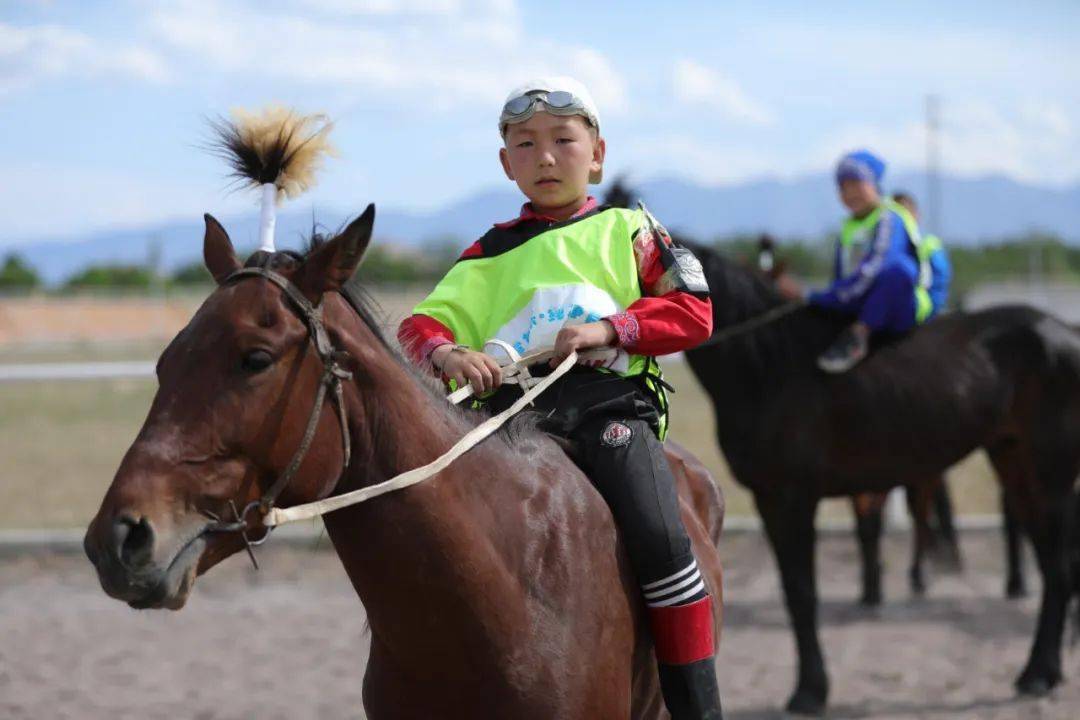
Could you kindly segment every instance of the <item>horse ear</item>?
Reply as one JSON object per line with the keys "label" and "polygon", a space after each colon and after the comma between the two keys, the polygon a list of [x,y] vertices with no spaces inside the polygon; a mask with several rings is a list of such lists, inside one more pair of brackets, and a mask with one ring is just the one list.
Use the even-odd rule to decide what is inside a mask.
{"label": "horse ear", "polygon": [[220,284],[241,266],[229,237],[222,225],[209,214],[205,214],[204,218],[206,226],[204,238],[204,247],[203,251],[205,264],[215,281]]}
{"label": "horse ear", "polygon": [[361,216],[351,222],[344,231],[312,252],[293,281],[298,288],[315,304],[325,292],[339,289],[350,279],[355,272],[371,239],[375,213],[375,205],[370,203]]}

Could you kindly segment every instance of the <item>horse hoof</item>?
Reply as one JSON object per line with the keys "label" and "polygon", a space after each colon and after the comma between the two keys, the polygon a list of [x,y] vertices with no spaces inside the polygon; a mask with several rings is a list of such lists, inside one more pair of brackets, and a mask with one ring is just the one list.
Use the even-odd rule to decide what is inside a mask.
{"label": "horse hoof", "polygon": [[869,608],[876,608],[882,606],[882,595],[879,593],[865,593],[860,600],[860,605]]}
{"label": "horse hoof", "polygon": [[1025,584],[1022,582],[1017,582],[1011,581],[1007,584],[1006,591],[1006,597],[1009,599],[1021,599],[1027,597],[1028,593]]}
{"label": "horse hoof", "polygon": [[787,705],[787,712],[792,714],[810,716],[820,716],[824,714],[825,706],[826,705],[824,697],[817,697],[811,693],[804,691],[797,691],[790,699]]}
{"label": "horse hoof", "polygon": [[1060,677],[1056,679],[1044,677],[1036,674],[1029,675],[1026,673],[1016,681],[1016,689],[1019,694],[1030,697],[1045,697],[1060,681]]}

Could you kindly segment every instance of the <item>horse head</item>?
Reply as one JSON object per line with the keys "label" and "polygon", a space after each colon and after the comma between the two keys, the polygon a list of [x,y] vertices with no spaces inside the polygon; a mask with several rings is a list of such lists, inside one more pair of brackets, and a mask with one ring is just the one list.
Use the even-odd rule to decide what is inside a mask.
{"label": "horse head", "polygon": [[[228,519],[240,525],[237,511],[262,497],[291,463],[311,421],[310,449],[280,496],[283,505],[318,499],[332,491],[344,471],[346,433],[330,398],[313,412],[313,402],[325,376],[326,362],[294,298],[266,277],[244,273],[225,229],[207,214],[203,259],[218,285],[181,332],[170,342],[157,363],[158,388],[145,422],[125,456],[85,536],[84,547],[106,593],[136,608],[182,608],[197,576],[246,545],[240,532],[214,532]],[[341,348],[341,338],[330,322],[351,312],[337,292],[354,272],[370,240],[375,208],[371,206],[341,233],[300,256],[287,253],[263,254],[252,259],[282,278],[324,318],[331,346]],[[358,359],[335,353],[348,370],[356,371]],[[376,333],[364,323],[361,332]]]}

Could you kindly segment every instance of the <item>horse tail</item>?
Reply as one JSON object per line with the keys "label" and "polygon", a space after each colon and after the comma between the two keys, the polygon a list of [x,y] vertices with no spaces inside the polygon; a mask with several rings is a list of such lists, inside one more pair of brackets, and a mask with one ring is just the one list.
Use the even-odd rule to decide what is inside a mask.
{"label": "horse tail", "polygon": [[1074,484],[1072,496],[1072,521],[1069,528],[1071,538],[1068,546],[1069,558],[1069,568],[1071,580],[1071,597],[1075,604],[1076,612],[1071,642],[1075,646],[1080,640],[1080,478]]}

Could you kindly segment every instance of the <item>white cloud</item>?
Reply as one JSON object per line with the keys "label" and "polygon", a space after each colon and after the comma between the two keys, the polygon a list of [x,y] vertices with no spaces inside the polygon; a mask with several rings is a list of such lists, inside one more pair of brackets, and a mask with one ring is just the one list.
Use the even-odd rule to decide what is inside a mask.
{"label": "white cloud", "polygon": [[[504,0],[480,0],[476,2],[412,2],[408,0],[359,2],[332,0],[317,3],[326,11],[345,14],[317,17],[311,13],[267,10],[260,5],[237,3],[228,6],[204,0],[191,0],[153,9],[149,21],[152,32],[174,50],[230,74],[315,86],[370,89],[439,108],[459,107],[474,102],[497,104],[508,89],[530,76],[555,73],[576,75],[591,88],[603,112],[619,113],[626,107],[626,84],[607,57],[593,48],[556,43],[524,28],[515,4]],[[379,18],[363,16],[377,11]]]}
{"label": "white cloud", "polygon": [[872,87],[946,93],[977,92],[984,96],[994,96],[1003,91],[1032,91],[1032,88],[1070,87],[1080,68],[1080,56],[1069,43],[1007,26],[995,28],[924,23],[881,22],[870,28],[842,22],[818,23],[783,21],[762,26],[736,39],[738,52],[765,62],[766,66],[783,65],[790,71],[783,76],[784,82],[816,81],[812,89],[819,94],[832,87],[853,94]]}
{"label": "white cloud", "polygon": [[1040,130],[1043,135],[1060,140],[1067,140],[1072,138],[1073,132],[1073,125],[1064,109],[1054,103],[1029,101],[1020,108],[1021,118],[1034,129]]}
{"label": "white cloud", "polygon": [[405,14],[428,15],[449,15],[459,11],[461,3],[456,0],[300,0],[299,5],[309,9],[331,14],[346,15],[400,15]]}
{"label": "white cloud", "polygon": [[0,216],[5,217],[5,230],[0,242],[89,232],[109,228],[136,227],[170,217],[197,218],[210,209],[216,214],[250,212],[255,203],[248,194],[240,193],[222,196],[222,183],[199,182],[199,178],[161,177],[152,173],[34,162],[5,166],[5,176],[19,181],[3,183],[0,195]]}
{"label": "white cloud", "polygon": [[705,139],[677,132],[631,138],[620,152],[621,156],[633,158],[635,173],[639,172],[645,175],[674,174],[678,177],[687,177],[706,184],[728,184],[756,177],[781,175],[789,169],[772,148],[754,145],[740,141]]}
{"label": "white cloud", "polygon": [[[1063,109],[1051,103],[1040,102],[1022,103],[1017,110],[982,101],[966,100],[949,103],[943,107],[939,145],[943,171],[963,175],[1003,174],[1026,181],[1041,183],[1063,183],[1073,181],[1080,172],[1080,148],[1072,132],[1073,123]],[[827,138],[811,157],[811,164],[829,167],[841,153],[860,147],[867,147],[882,154],[894,168],[924,168],[926,160],[926,128],[921,122],[907,122],[895,125],[846,125]]]}
{"label": "white cloud", "polygon": [[21,26],[0,23],[0,92],[27,87],[45,79],[72,76],[120,75],[155,82],[161,82],[169,78],[168,69],[160,56],[144,47],[136,45],[114,46],[69,28],[51,25]]}
{"label": "white cloud", "polygon": [[676,99],[688,105],[713,109],[730,119],[750,125],[770,125],[775,123],[776,119],[773,113],[762,104],[750,97],[736,81],[720,72],[689,59],[677,60],[672,69],[672,80]]}

